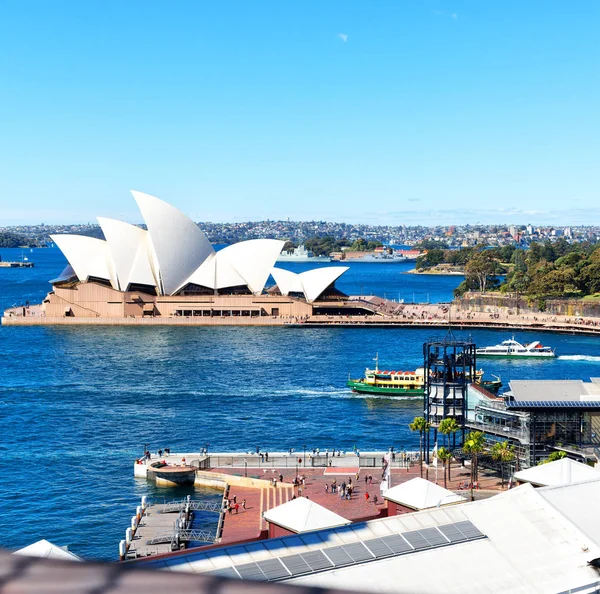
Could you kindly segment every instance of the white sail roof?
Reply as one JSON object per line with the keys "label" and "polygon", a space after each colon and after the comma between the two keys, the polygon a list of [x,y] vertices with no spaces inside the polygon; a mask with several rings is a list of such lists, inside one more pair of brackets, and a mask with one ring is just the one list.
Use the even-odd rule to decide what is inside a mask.
{"label": "white sail roof", "polygon": [[[190,283],[216,290],[246,285],[253,294],[261,294],[272,272],[282,293],[286,295],[292,292],[303,293],[308,301],[316,300],[348,267],[329,267],[297,274],[273,267],[285,243],[275,239],[259,239],[240,242],[215,252],[207,237],[190,218],[169,204],[148,194],[132,191],[147,226],[147,231],[136,226],[106,217],[97,217],[107,241],[76,235],[51,235],[52,239],[63,252],[78,279],[83,282],[92,278],[107,279],[116,290],[127,291],[132,284],[155,286],[159,295],[173,295]],[[64,280],[63,274],[52,282]]]}
{"label": "white sail roof", "polygon": [[279,268],[273,268],[271,272],[280,291],[283,295],[287,295],[291,292],[302,292],[308,301],[315,301],[325,290],[329,286],[346,271],[348,267],[333,266],[314,269],[298,274]]}
{"label": "white sail roof", "polygon": [[126,291],[130,284],[138,284],[156,286],[156,280],[151,267],[148,237],[148,232],[136,226],[110,218],[97,217],[108,244],[108,249],[113,262],[120,290]]}
{"label": "white sail roof", "polygon": [[220,255],[223,250],[207,258],[201,266],[183,283],[182,287],[190,283],[195,284],[213,289],[219,289],[246,285],[246,281],[239,274],[228,260]]}
{"label": "white sail roof", "polygon": [[113,270],[113,266],[110,257],[106,241],[99,239],[85,236],[65,234],[63,235],[50,235],[52,241],[57,244],[65,256],[80,281],[85,281],[90,277],[98,278],[110,281],[113,288],[118,288],[117,280]]}
{"label": "white sail roof", "polygon": [[244,280],[248,287],[253,293],[257,294],[262,292],[277,258],[285,244],[284,241],[269,239],[257,239],[240,242],[226,247],[217,254],[219,266],[224,264],[233,267]]}
{"label": "white sail roof", "polygon": [[173,294],[214,251],[207,237],[190,218],[171,205],[155,197],[136,191],[131,191],[145,220],[151,239],[152,248],[159,268],[159,293],[169,295]]}
{"label": "white sail roof", "polygon": [[276,283],[278,288],[282,295],[287,295],[291,292],[304,292],[300,279],[300,274],[283,269],[275,267],[270,271]]}
{"label": "white sail roof", "polygon": [[267,281],[272,267],[285,242],[277,240],[265,239],[259,239],[240,242],[226,247],[215,253],[213,258],[207,258],[203,263],[181,286],[191,283],[214,289],[219,289],[246,285],[253,293],[258,294],[262,292]]}
{"label": "white sail roof", "polygon": [[308,301],[313,301],[319,297],[325,290],[329,286],[333,283],[345,272],[350,268],[344,267],[334,266],[336,267],[326,267],[315,269],[301,273],[301,280],[305,296]]}

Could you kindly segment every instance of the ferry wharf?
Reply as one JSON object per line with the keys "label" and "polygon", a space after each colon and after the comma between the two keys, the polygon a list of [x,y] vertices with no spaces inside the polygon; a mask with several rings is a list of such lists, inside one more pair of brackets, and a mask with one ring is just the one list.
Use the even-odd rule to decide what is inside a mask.
{"label": "ferry wharf", "polygon": [[[387,516],[387,505],[382,496],[383,490],[421,475],[416,452],[396,453],[395,459],[390,459],[390,485],[385,482],[382,489],[382,459],[388,452],[341,453],[314,456],[309,451],[288,453],[276,452],[267,454],[229,453],[200,454],[196,453],[172,454],[160,457],[154,454],[133,464],[136,478],[154,481],[163,485],[185,483],[172,481],[154,473],[151,465],[166,463],[162,468],[172,468],[173,475],[180,473],[187,476],[187,483],[217,489],[223,493],[221,503],[186,500],[153,504],[144,498],[119,546],[121,560],[136,559],[165,554],[176,550],[200,547],[204,550],[216,546],[251,542],[269,537],[268,525],[262,516],[265,512],[298,497],[306,497],[347,519],[356,522]],[[188,519],[186,510],[200,509],[215,512],[216,532],[198,531]],[[500,487],[498,477],[484,474],[480,480],[478,498],[497,493]],[[457,466],[452,468],[452,479],[446,487],[460,493],[459,487],[468,481],[470,469]],[[342,498],[339,493],[332,493],[331,485],[335,480],[338,486],[352,483],[353,490],[350,499]],[[424,476],[436,483],[436,468],[424,466]],[[437,472],[437,484],[444,485],[443,472],[441,466]],[[194,477],[190,478],[190,469],[194,469]]]}

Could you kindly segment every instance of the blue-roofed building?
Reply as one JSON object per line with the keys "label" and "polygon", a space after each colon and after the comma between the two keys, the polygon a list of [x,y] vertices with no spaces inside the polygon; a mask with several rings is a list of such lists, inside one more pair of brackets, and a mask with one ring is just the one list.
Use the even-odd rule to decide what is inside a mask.
{"label": "blue-roofed building", "polygon": [[467,410],[467,425],[470,429],[484,431],[489,441],[508,441],[512,443],[522,465],[532,466],[545,459],[554,451],[564,451],[569,457],[583,461],[596,460],[600,445],[600,378],[593,378],[588,382],[577,380],[514,380],[509,383],[509,391],[497,398],[476,386],[470,386]]}

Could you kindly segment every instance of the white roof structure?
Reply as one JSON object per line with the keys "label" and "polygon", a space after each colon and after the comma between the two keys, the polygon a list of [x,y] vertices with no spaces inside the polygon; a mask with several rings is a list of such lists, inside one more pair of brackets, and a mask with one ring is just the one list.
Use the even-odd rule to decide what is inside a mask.
{"label": "white roof structure", "polygon": [[391,501],[397,504],[409,507],[415,510],[421,510],[464,502],[466,498],[456,494],[451,491],[422,478],[417,477],[408,481],[395,486],[390,489],[386,490],[383,494],[384,499]]}
{"label": "white roof structure", "polygon": [[279,240],[265,239],[257,239],[237,243],[226,247],[205,260],[201,266],[183,283],[182,287],[191,283],[214,289],[219,289],[246,285],[253,294],[260,294],[264,288],[276,259],[285,243]]}
{"label": "white roof structure", "polygon": [[596,544],[600,545],[600,513],[590,514],[587,506],[580,503],[592,500],[600,501],[600,475],[592,480],[566,485],[546,487],[541,487],[536,490],[545,500],[577,526],[580,530],[593,539]]}
{"label": "white roof structure", "polygon": [[296,533],[302,533],[312,531],[338,527],[350,524],[350,520],[348,520],[313,501],[304,497],[299,497],[283,504],[264,512],[263,516],[266,521]]}
{"label": "white roof structure", "polygon": [[73,561],[83,561],[80,557],[64,548],[59,547],[44,539],[43,539],[16,551],[13,554],[17,555],[64,560]]}
{"label": "white roof structure", "polygon": [[169,204],[153,196],[136,191],[131,191],[133,196],[137,203],[147,225],[155,258],[158,265],[159,275],[159,284],[162,294],[172,295],[182,284],[210,255],[214,254],[214,249],[206,236],[191,219]]}
{"label": "white roof structure", "polygon": [[556,486],[565,485],[590,480],[600,479],[600,472],[592,467],[566,457],[561,459],[529,468],[518,472],[513,475],[515,479],[521,482],[525,482],[530,483],[536,486]]}
{"label": "white roof structure", "polygon": [[[191,550],[160,559],[141,561],[143,567],[238,577],[252,576],[263,581],[269,576],[297,585],[382,593],[462,594],[466,591],[505,593],[555,593],[580,588],[582,592],[600,579],[597,569],[591,563],[600,558],[600,535],[590,536],[549,501],[542,490],[523,485],[488,499],[363,522],[344,527],[206,550]],[[600,496],[600,481],[595,481],[578,502],[580,517],[597,516],[597,502]],[[464,538],[440,537],[461,528],[466,524],[472,536]],[[394,548],[403,542],[413,542],[409,547],[384,550],[387,542]],[[569,485],[565,490],[578,489],[579,485]],[[426,541],[433,532],[433,543]]]}
{"label": "white roof structure", "polygon": [[106,239],[108,250],[114,264],[114,269],[117,277],[118,289],[125,291],[132,284],[137,284],[155,286],[157,282],[150,260],[149,241],[148,232],[136,226],[110,218],[96,217],[99,223]]}
{"label": "white roof structure", "polygon": [[[76,235],[51,235],[52,239],[62,251],[80,282],[97,279],[108,281],[116,290],[127,291],[132,285],[153,286],[158,295],[175,295],[190,285],[197,285],[207,289],[218,290],[237,287],[245,287],[256,296],[262,293],[279,255],[284,245],[284,241],[269,239],[257,239],[237,243],[215,252],[207,237],[191,219],[171,205],[153,196],[141,192],[131,191],[146,223],[147,230],[111,218],[97,217],[106,240]],[[278,274],[287,278],[292,275],[295,280],[289,287],[282,280],[286,295],[290,292],[303,292],[308,301],[313,301],[348,268],[332,267],[309,271],[298,276],[281,270]],[[70,278],[70,270],[66,269],[61,276],[52,282],[56,283]]]}
{"label": "white roof structure", "polygon": [[301,273],[295,273],[279,268],[273,268],[271,272],[280,291],[284,296],[294,292],[303,293],[308,301],[314,301],[322,294],[324,290],[337,280],[342,274],[348,270],[348,267],[343,267],[336,266],[332,267],[325,267],[311,270]]}
{"label": "white roof structure", "polygon": [[111,262],[108,250],[107,242],[96,238],[76,235],[65,234],[63,235],[50,235],[52,241],[56,243],[63,253],[79,279],[82,281],[86,281],[91,277],[109,280],[114,288],[119,288],[114,271],[114,267]]}

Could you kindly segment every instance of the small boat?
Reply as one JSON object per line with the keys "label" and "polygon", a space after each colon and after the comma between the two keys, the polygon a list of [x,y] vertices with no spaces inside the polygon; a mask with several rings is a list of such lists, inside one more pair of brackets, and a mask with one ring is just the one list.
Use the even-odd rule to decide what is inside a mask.
{"label": "small boat", "polygon": [[[425,379],[424,368],[418,368],[413,371],[404,371],[382,370],[378,369],[378,355],[375,359],[375,369],[366,368],[364,378],[354,380],[349,378],[346,386],[351,388],[353,392],[403,397],[416,397],[424,395]],[[483,380],[484,370],[476,370],[475,383],[496,394],[502,385],[501,380],[497,375],[494,380]]]}
{"label": "small boat", "polygon": [[513,335],[512,339],[506,340],[498,345],[485,347],[476,349],[476,355],[482,357],[541,358],[553,358],[557,356],[551,347],[543,346],[538,340],[528,344],[522,344],[516,341]]}

